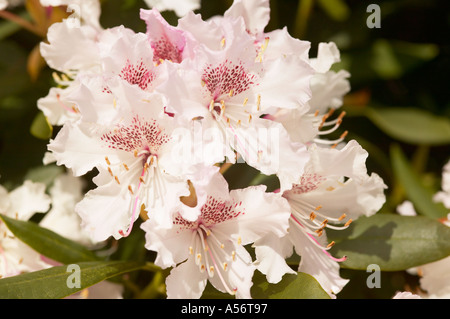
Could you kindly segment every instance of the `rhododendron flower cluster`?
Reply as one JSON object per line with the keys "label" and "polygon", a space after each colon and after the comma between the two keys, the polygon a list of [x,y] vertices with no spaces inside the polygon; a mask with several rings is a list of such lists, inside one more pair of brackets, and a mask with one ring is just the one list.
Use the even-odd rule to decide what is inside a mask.
{"label": "rhododendron flower cluster", "polygon": [[[84,233],[95,243],[112,237],[117,240],[129,236],[138,219],[142,218],[146,241],[145,248],[156,253],[155,264],[163,268],[172,268],[166,280],[168,298],[200,298],[209,281],[217,290],[243,298],[251,298],[252,278],[255,270],[262,272],[270,283],[278,283],[285,274],[301,271],[312,275],[332,297],[349,281],[339,276],[339,264],[346,256],[334,256],[328,252],[333,245],[326,237],[326,229],[345,229],[356,217],[374,215],[384,203],[384,183],[377,174],[366,172],[367,152],[354,140],[346,141],[346,131],[339,133],[345,113],[338,112],[344,95],[350,90],[347,71],[332,71],[332,66],[341,59],[335,43],[320,43],[316,56],[310,56],[311,42],[292,38],[286,28],[265,32],[270,16],[269,0],[236,0],[223,15],[206,20],[188,9],[175,25],[170,25],[156,8],[141,10],[140,17],[146,24],[146,33],[139,33],[123,26],[104,28],[99,23],[97,10],[86,11],[80,25],[75,27],[66,20],[52,25],[48,31],[48,42],[41,43],[41,53],[50,67],[54,69],[57,85],[37,103],[50,123],[60,129],[49,143],[45,162],[65,166],[75,179],[95,170],[94,187],[80,197],[75,207]],[[230,189],[223,172],[231,165],[246,165],[264,175],[277,177],[279,189],[271,193],[265,185],[250,185],[241,189]],[[302,258],[297,268],[290,266],[285,260],[295,252]]]}

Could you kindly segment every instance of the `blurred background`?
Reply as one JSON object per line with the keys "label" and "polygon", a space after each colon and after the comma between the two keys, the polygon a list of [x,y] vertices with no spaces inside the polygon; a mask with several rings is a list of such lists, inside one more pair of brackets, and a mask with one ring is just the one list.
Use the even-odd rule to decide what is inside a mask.
{"label": "blurred background", "polygon": [[[311,57],[315,56],[319,42],[335,41],[341,52],[341,62],[333,66],[334,70],[345,69],[351,73],[351,91],[345,98],[343,108],[347,113],[341,128],[349,131],[348,139],[355,139],[369,152],[368,171],[381,175],[389,187],[386,191],[387,201],[381,212],[395,212],[396,207],[405,200],[418,200],[414,195],[417,190],[433,195],[441,186],[442,168],[450,158],[450,80],[450,2],[446,0],[389,0],[383,1],[343,0],[271,0],[271,19],[266,31],[287,27],[292,36],[311,42]],[[50,88],[55,85],[51,70],[39,55],[38,44],[45,39],[47,26],[69,15],[64,7],[52,11],[52,16],[35,1],[26,1],[26,5],[19,5],[7,10],[33,24],[35,30],[28,30],[1,16],[0,22],[0,183],[10,190],[29,178],[51,183],[52,177],[61,170],[53,166],[42,168],[42,161],[49,138],[55,135],[58,128],[49,128],[36,106],[37,99],[47,95]],[[406,287],[417,288],[417,277],[405,271],[384,274],[382,278],[383,289],[368,289],[365,283],[367,272],[342,269],[342,277],[352,279],[340,294],[338,298],[389,298]],[[101,25],[105,28],[123,25],[137,31],[145,32],[145,23],[139,19],[139,8],[148,8],[142,0],[102,0]],[[217,0],[203,0],[199,11],[204,19],[223,13],[233,1]],[[366,22],[373,12],[366,10],[371,3],[380,7],[380,28],[370,28]],[[236,176],[230,168],[229,179],[232,188],[247,184],[246,175]],[[169,23],[176,25],[177,17],[172,11],[162,13]],[[437,213],[418,212],[440,218],[445,213],[440,206]]]}

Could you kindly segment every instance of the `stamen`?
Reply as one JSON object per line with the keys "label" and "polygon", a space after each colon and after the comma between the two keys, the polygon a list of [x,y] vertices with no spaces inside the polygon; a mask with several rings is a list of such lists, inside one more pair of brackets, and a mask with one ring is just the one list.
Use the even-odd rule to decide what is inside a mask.
{"label": "stamen", "polygon": [[109,165],[111,164],[107,156],[106,155],[105,160],[108,166]]}

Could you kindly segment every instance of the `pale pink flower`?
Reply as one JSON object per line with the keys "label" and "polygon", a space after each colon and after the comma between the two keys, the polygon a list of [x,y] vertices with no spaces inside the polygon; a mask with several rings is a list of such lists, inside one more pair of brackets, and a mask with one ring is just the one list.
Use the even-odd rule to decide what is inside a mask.
{"label": "pale pink flower", "polygon": [[218,290],[234,295],[238,298],[251,298],[250,289],[255,268],[250,255],[243,246],[254,242],[264,235],[272,233],[277,237],[283,236],[287,230],[289,214],[289,207],[286,201],[279,194],[265,193],[265,186],[258,186],[229,191],[227,183],[221,174],[217,173],[210,180],[209,184],[204,184],[202,188],[197,184],[196,190],[203,190],[207,196],[202,196],[193,209],[199,210],[198,218],[193,221],[189,221],[179,216],[174,220],[172,229],[160,229],[150,219],[141,226],[146,232],[146,248],[158,252],[155,263],[163,268],[174,267],[166,281],[168,298],[200,298],[208,280]]}
{"label": "pale pink flower", "polygon": [[83,221],[83,225],[95,241],[101,241],[112,235],[116,238],[128,235],[134,222],[139,216],[140,210],[144,207],[157,222],[163,225],[171,225],[173,211],[179,203],[179,197],[189,195],[186,175],[190,167],[183,157],[178,158],[171,152],[178,143],[172,134],[178,127],[173,118],[164,112],[164,105],[159,95],[149,94],[138,87],[116,77],[106,82],[96,77],[87,80],[73,96],[79,103],[81,117],[79,121],[66,123],[56,137],[48,146],[57,160],[57,164],[70,168],[77,177],[95,168],[100,172],[93,180],[98,187],[88,192],[83,200],[75,207]]}
{"label": "pale pink flower", "polygon": [[[20,186],[9,192],[4,187],[0,186],[0,213],[8,217],[20,220],[27,221],[36,213],[46,213],[50,206],[51,199],[45,192],[45,184],[32,182],[27,180]],[[29,272],[43,269],[50,266],[41,259],[41,255],[13,235],[3,222],[0,221],[0,278],[18,275],[23,272]]]}
{"label": "pale pink flower", "polygon": [[[284,56],[272,59],[264,59],[264,48],[255,46],[253,37],[247,33],[243,19],[222,19],[219,24],[213,21],[206,22],[191,14],[180,20],[180,28],[190,27],[189,32],[200,44],[195,46],[195,58],[184,60],[181,64],[168,64],[170,82],[160,87],[159,92],[166,97],[171,110],[175,115],[190,121],[200,121],[205,132],[215,131],[217,137],[212,143],[223,145],[221,156],[232,162],[236,160],[236,151],[246,163],[268,175],[277,173],[284,187],[301,174],[303,166],[307,159],[305,146],[300,143],[292,143],[282,125],[276,122],[261,118],[262,114],[267,114],[277,107],[295,108],[309,100],[309,79],[312,70],[304,60],[294,55]],[[204,35],[210,31],[217,36],[214,44],[213,37],[203,40]]]}
{"label": "pale pink flower", "polygon": [[385,186],[381,178],[373,172],[369,177],[366,170],[365,161],[368,155],[353,139],[342,150],[322,148],[312,145],[310,149],[311,159],[305,168],[304,175],[289,189],[282,194],[289,202],[291,209],[290,227],[288,236],[282,241],[275,241],[271,238],[266,238],[259,242],[256,251],[260,264],[258,269],[267,275],[269,282],[278,282],[285,273],[293,272],[285,266],[272,267],[271,261],[275,261],[275,265],[282,265],[284,258],[290,256],[293,247],[301,259],[298,271],[305,272],[315,277],[326,291],[331,295],[338,293],[348,281],[339,276],[339,262],[346,259],[333,257],[328,251],[334,243],[327,243],[326,232],[327,228],[340,230],[348,227],[351,221],[363,215],[368,216],[375,214],[385,202],[384,190]]}

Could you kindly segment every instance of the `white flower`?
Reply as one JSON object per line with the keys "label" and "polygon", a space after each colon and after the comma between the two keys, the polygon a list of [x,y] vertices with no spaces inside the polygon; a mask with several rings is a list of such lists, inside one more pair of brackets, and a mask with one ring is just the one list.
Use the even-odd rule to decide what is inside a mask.
{"label": "white flower", "polygon": [[252,35],[257,36],[263,32],[268,23],[270,19],[270,7],[269,0],[235,0],[230,7],[223,15],[226,18],[232,17],[236,18],[241,17],[244,19],[247,31]]}
{"label": "white flower", "polygon": [[442,174],[442,190],[435,194],[436,195],[432,198],[437,202],[442,202],[446,208],[450,209],[450,161],[445,165],[444,166]]}
{"label": "white flower", "polygon": [[85,25],[75,28],[70,25],[66,19],[59,23],[55,23],[49,27],[47,35],[47,42],[41,42],[40,47],[40,53],[50,67],[55,70],[61,72],[60,76],[55,72],[53,75],[58,86],[51,88],[47,96],[39,99],[37,103],[38,108],[42,111],[51,125],[56,125],[61,126],[67,121],[76,121],[79,117],[79,111],[77,105],[68,98],[72,92],[78,88],[80,84],[77,75],[81,73],[84,74],[101,74],[102,69],[99,50],[97,44],[97,40],[102,32],[89,25]]}
{"label": "white flower", "polygon": [[50,210],[43,218],[40,222],[39,225],[55,232],[64,237],[88,246],[92,246],[94,244],[90,239],[87,233],[80,227],[81,220],[75,211],[75,206],[84,196],[83,190],[84,184],[85,184],[81,178],[72,176],[70,173],[65,173],[55,178],[52,186],[49,191],[52,202],[52,205]]}
{"label": "white flower", "polygon": [[[170,81],[160,87],[159,92],[166,97],[170,108],[175,115],[191,121],[200,121],[204,131],[217,137],[212,141],[216,145],[221,145],[222,157],[232,162],[236,161],[236,151],[244,161],[267,175],[276,174],[280,177],[283,188],[300,175],[307,159],[305,146],[300,143],[292,143],[285,129],[277,122],[261,118],[263,114],[269,114],[276,107],[295,108],[309,100],[309,80],[312,70],[304,60],[294,54],[266,60],[263,56],[264,47],[255,47],[254,38],[246,32],[243,19],[224,19],[205,22],[198,17],[191,14],[180,20],[180,28],[185,29],[189,27],[189,32],[200,44],[195,49],[196,54],[192,59],[184,60],[181,64],[168,64]],[[215,35],[215,43],[213,37],[205,36],[208,31]]]}
{"label": "white flower", "polygon": [[[42,213],[48,211],[50,204],[50,198],[45,192],[45,185],[29,181],[25,181],[22,185],[8,193],[6,189],[0,186],[0,213],[8,217],[26,221],[36,213]],[[23,272],[29,272],[42,269],[50,266],[41,259],[41,255],[15,237],[0,220],[0,278],[17,275]]]}
{"label": "white flower", "polygon": [[175,120],[164,112],[164,106],[159,95],[149,94],[138,87],[118,78],[113,78],[107,82],[94,77],[81,85],[77,93],[79,97],[81,117],[79,121],[66,123],[56,137],[49,145],[49,149],[57,159],[57,164],[70,168],[77,177],[96,167],[100,173],[93,180],[98,187],[88,192],[83,200],[77,205],[76,210],[83,220],[83,224],[95,241],[101,241],[112,235],[116,238],[128,235],[133,223],[139,216],[142,207],[150,213],[152,219],[156,219],[160,225],[171,225],[173,212],[179,203],[179,197],[188,195],[187,174],[192,173],[189,162],[173,153],[173,149],[177,147],[178,140],[172,134],[176,129],[183,131]]}
{"label": "white flower", "polygon": [[99,21],[101,13],[101,5],[99,0],[40,0],[41,5],[46,6],[67,6],[67,12],[72,13],[74,21],[72,22],[74,23],[73,27],[76,28],[82,25],[88,25],[93,27],[99,30],[102,29]]}
{"label": "white flower", "polygon": [[187,14],[188,12],[199,9],[201,5],[201,0],[144,0],[147,5],[151,8],[155,8],[159,11],[173,10],[177,16],[181,17]]}
{"label": "white flower", "polygon": [[420,284],[421,288],[427,292],[421,297],[431,299],[450,299],[450,277],[449,273],[450,261],[450,257],[447,257],[440,260],[421,266],[420,267],[420,275],[421,273]]}
{"label": "white flower", "polygon": [[394,299],[422,299],[419,295],[415,294],[413,294],[410,292],[404,291],[406,292],[397,292],[393,298]]}
{"label": "white flower", "polygon": [[281,109],[273,116],[273,120],[282,123],[288,132],[293,141],[308,143],[312,142],[323,145],[335,145],[343,141],[347,133],[345,132],[336,140],[327,140],[323,137],[338,129],[346,112],[339,113],[341,114],[333,119],[331,117],[336,110],[343,105],[343,96],[350,91],[350,85],[348,79],[350,75],[347,71],[341,70],[337,72],[330,70],[331,66],[340,61],[340,53],[334,42],[329,43],[320,43],[317,57],[309,60],[315,71],[310,83],[311,87],[311,98],[308,102],[307,107],[299,108],[291,110]]}
{"label": "white flower", "polygon": [[192,209],[199,210],[199,218],[194,221],[188,221],[179,216],[175,219],[172,229],[163,229],[156,227],[150,219],[141,226],[146,232],[146,248],[158,252],[155,263],[163,268],[175,266],[166,280],[168,298],[200,298],[208,280],[218,290],[232,294],[239,298],[250,298],[250,290],[254,268],[251,257],[243,246],[254,242],[267,233],[272,233],[277,237],[283,236],[287,230],[289,214],[289,207],[284,199],[279,194],[265,193],[265,186],[257,186],[244,189],[228,191],[228,186],[221,174],[217,173],[210,180],[209,184],[202,187],[197,186],[196,191],[206,192],[207,196],[199,198],[196,206]]}
{"label": "white flower", "polygon": [[377,174],[368,175],[366,170],[365,161],[368,155],[355,141],[350,141],[342,150],[321,148],[313,144],[310,149],[311,159],[305,168],[305,172],[299,180],[290,190],[286,190],[283,195],[289,202],[291,209],[290,227],[288,237],[283,242],[275,241],[269,237],[265,238],[259,242],[256,251],[259,262],[258,269],[267,275],[269,282],[278,282],[284,273],[293,272],[285,266],[272,267],[266,259],[274,260],[282,266],[282,260],[291,254],[293,246],[297,254],[301,256],[301,261],[298,270],[309,274],[315,277],[321,285],[330,295],[338,293],[348,281],[339,277],[339,267],[338,262],[346,259],[332,257],[328,251],[334,243],[328,243],[326,237],[326,228],[335,229],[344,229],[355,219],[362,215],[369,216],[375,214],[385,202],[384,190],[385,186],[381,178]]}
{"label": "white flower", "polygon": [[196,44],[188,36],[185,31],[184,31],[178,27],[171,26],[161,15],[156,9],[150,10],[141,9],[140,14],[140,18],[145,21],[147,27],[146,32],[148,39],[153,51],[153,58],[156,64],[166,60],[176,63],[180,63],[184,59],[192,57],[194,53],[193,48]]}

